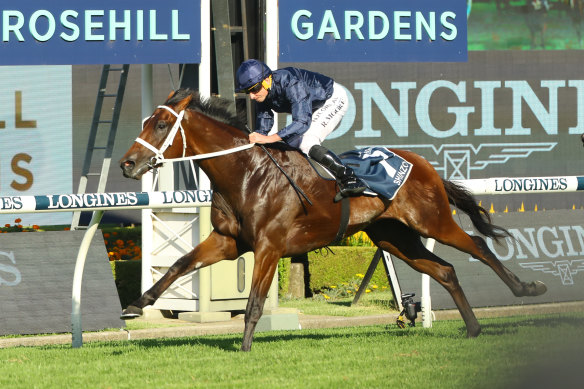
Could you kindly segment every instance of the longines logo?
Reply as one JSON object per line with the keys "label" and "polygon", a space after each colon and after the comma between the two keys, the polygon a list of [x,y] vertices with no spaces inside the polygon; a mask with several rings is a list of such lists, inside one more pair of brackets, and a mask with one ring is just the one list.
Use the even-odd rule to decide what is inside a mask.
{"label": "longines logo", "polygon": [[538,262],[518,263],[523,268],[530,269],[534,271],[538,271],[560,277],[562,284],[566,286],[570,285],[574,285],[574,281],[573,276],[580,272],[584,272],[584,259],[580,259],[578,260],[571,260],[549,261]]}
{"label": "longines logo", "polygon": [[0,287],[5,286],[14,286],[19,285],[22,279],[21,274],[19,270],[16,266],[16,262],[14,252],[11,251],[9,252],[0,251]]}
{"label": "longines logo", "polygon": [[[489,165],[498,164],[504,164],[513,159],[522,159],[530,157],[533,154],[539,152],[547,152],[553,150],[558,142],[534,142],[530,143],[486,143],[476,146],[469,144],[444,144],[440,145],[428,144],[420,144],[386,145],[385,147],[404,149],[411,150],[425,157],[442,176],[449,180],[461,180],[473,178],[472,172],[485,170]],[[359,145],[358,148],[371,146],[365,145]]]}

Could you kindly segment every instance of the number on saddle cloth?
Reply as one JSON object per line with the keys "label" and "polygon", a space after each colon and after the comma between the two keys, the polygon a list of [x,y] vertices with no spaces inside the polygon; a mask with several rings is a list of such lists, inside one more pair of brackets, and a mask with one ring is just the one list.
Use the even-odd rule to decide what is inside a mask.
{"label": "number on saddle cloth", "polygon": [[363,180],[374,192],[390,200],[394,198],[400,188],[407,179],[411,171],[413,165],[409,162],[385,148],[379,147],[369,147],[362,149],[349,151],[339,155],[343,163],[351,167],[354,171],[356,176]]}

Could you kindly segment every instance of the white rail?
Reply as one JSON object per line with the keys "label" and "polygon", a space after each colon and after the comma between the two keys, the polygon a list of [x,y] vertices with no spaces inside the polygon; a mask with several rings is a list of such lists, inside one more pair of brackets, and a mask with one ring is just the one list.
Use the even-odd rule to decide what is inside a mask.
{"label": "white rail", "polygon": [[[161,209],[211,206],[212,190],[184,190],[171,192],[133,192],[24,196],[8,196],[0,197],[0,214],[18,213],[85,211],[95,211],[81,244],[77,258],[74,275],[72,297],[72,333],[73,347],[82,347],[82,332],[80,310],[81,287],[83,270],[89,246],[105,210],[120,209]],[[452,180],[464,186],[474,195],[513,194],[511,193],[545,193],[572,192],[584,190],[584,176],[551,176],[547,177],[505,177],[484,179]],[[422,278],[422,314],[424,327],[431,327],[430,277],[423,273]],[[428,239],[427,248],[433,249],[434,239]]]}
{"label": "white rail", "polygon": [[91,221],[83,238],[78,253],[74,273],[72,292],[72,312],[71,316],[72,330],[72,347],[77,348],[82,347],[82,329],[80,308],[82,277],[87,254],[91,243],[105,210],[120,209],[159,209],[197,207],[207,207],[211,205],[212,190],[186,190],[172,192],[131,192],[74,194],[56,195],[22,196],[10,196],[0,197],[0,214],[15,213],[57,212],[80,211],[94,211]]}

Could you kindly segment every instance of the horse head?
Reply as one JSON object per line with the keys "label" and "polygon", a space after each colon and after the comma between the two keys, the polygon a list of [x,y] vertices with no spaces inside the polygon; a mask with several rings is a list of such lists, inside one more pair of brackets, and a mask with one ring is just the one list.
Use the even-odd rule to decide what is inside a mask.
{"label": "horse head", "polygon": [[121,159],[120,164],[124,176],[129,178],[140,179],[142,175],[153,168],[161,165],[163,160],[183,156],[186,151],[186,141],[184,132],[181,122],[193,97],[191,93],[178,102],[172,105],[167,104],[171,97],[175,95],[173,91],[167,99],[167,103],[157,108],[150,117],[144,119],[140,135],[135,142]]}

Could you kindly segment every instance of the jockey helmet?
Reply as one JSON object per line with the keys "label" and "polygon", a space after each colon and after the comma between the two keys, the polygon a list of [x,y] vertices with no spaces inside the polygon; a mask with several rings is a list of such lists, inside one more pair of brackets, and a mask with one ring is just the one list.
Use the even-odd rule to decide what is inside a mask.
{"label": "jockey helmet", "polygon": [[264,63],[255,59],[250,59],[242,63],[237,70],[236,75],[236,91],[239,92],[249,89],[259,83],[272,74],[271,69]]}

